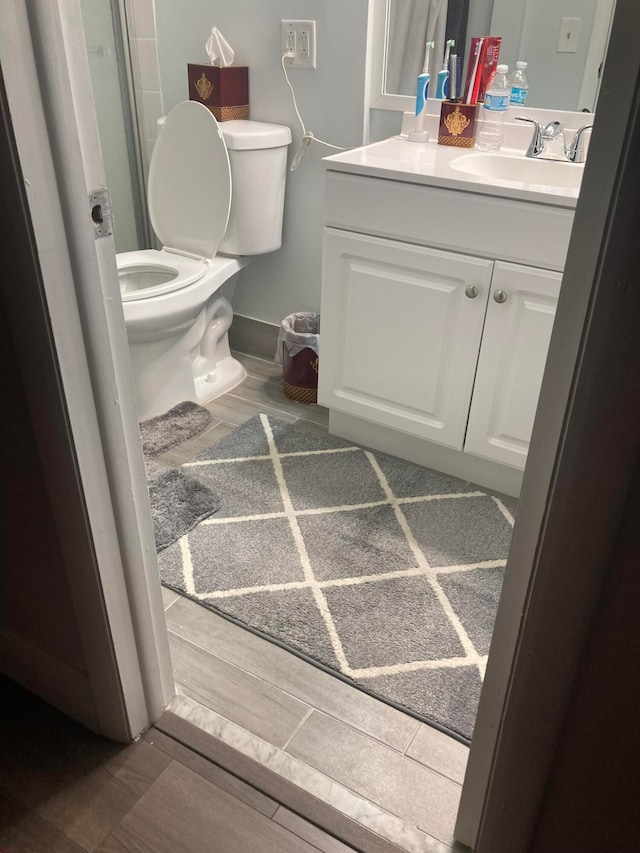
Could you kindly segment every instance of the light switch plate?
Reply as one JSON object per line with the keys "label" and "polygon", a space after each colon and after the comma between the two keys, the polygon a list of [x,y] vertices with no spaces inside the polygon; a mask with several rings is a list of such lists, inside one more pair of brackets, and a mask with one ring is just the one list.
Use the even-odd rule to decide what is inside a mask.
{"label": "light switch plate", "polygon": [[558,41],[557,52],[562,53],[577,53],[579,35],[582,19],[580,18],[562,18],[561,21]]}

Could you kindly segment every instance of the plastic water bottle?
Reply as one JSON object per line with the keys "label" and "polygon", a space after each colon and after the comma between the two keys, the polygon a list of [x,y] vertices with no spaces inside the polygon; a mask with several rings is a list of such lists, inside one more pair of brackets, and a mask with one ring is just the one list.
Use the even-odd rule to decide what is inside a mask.
{"label": "plastic water bottle", "polygon": [[510,104],[524,105],[527,97],[529,85],[527,74],[526,75],[527,62],[521,61],[517,61],[515,71],[510,75],[509,80],[511,88]]}
{"label": "plastic water bottle", "polygon": [[498,151],[503,145],[503,122],[508,110],[511,90],[507,79],[508,65],[502,65],[498,65],[498,67],[490,87],[485,96],[483,111],[483,119],[476,143],[477,148],[483,151]]}

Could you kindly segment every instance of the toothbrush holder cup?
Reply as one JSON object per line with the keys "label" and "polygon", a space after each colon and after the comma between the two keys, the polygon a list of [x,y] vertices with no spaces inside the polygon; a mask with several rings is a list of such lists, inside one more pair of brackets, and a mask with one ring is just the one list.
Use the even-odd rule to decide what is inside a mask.
{"label": "toothbrush holder cup", "polygon": [[478,113],[479,104],[467,104],[456,102],[444,101],[441,106],[438,139],[439,144],[464,148],[472,148],[475,144]]}

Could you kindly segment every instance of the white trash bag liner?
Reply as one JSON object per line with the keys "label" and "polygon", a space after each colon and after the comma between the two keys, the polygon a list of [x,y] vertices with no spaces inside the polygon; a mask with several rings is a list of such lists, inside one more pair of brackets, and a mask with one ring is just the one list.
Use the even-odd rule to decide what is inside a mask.
{"label": "white trash bag liner", "polygon": [[279,330],[278,341],[274,362],[281,364],[283,360],[283,342],[290,356],[294,356],[304,349],[309,348],[319,355],[319,349],[320,313],[300,312],[287,315],[281,322]]}

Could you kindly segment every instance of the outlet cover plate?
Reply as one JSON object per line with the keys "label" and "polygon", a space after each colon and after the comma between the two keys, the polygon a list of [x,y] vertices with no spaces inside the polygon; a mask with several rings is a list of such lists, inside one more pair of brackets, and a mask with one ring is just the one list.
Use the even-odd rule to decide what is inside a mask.
{"label": "outlet cover plate", "polygon": [[[281,24],[281,54],[285,54],[292,40],[295,46],[295,57],[285,57],[284,63],[288,67],[316,69],[316,20],[298,20],[282,19]],[[291,31],[295,34],[293,40],[288,36]]]}

